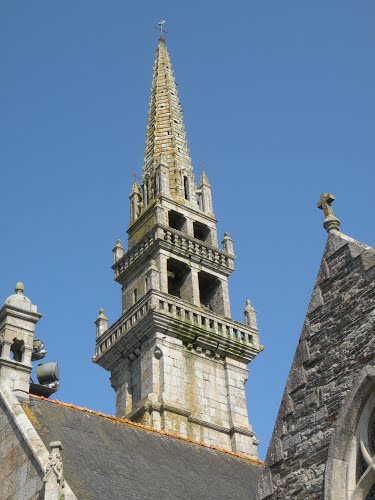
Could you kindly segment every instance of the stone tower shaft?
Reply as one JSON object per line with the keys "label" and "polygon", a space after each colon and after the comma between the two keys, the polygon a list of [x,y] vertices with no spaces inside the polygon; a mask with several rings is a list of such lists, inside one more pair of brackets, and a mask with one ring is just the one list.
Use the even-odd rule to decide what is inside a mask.
{"label": "stone tower shaft", "polygon": [[256,455],[257,442],[248,421],[244,384],[248,375],[247,365],[261,350],[254,310],[246,315],[246,324],[231,319],[228,279],[234,268],[233,242],[226,232],[219,249],[215,218],[213,214],[211,185],[203,172],[199,184],[195,185],[183,124],[182,114],[164,40],[159,39],[152,89],[144,171],[142,185],[134,182],[130,196],[130,223],[128,229],[128,250],[118,241],[115,247],[113,268],[116,280],[122,287],[122,316],[110,327],[102,309],[96,322],[97,332],[95,362],[111,372],[111,383],[116,392],[116,411],[118,415],[238,452]]}

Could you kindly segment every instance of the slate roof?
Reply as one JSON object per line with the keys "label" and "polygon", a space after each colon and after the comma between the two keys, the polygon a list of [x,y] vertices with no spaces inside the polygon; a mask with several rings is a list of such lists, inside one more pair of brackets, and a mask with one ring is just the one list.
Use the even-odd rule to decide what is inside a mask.
{"label": "slate roof", "polygon": [[198,499],[255,500],[258,477],[262,467],[261,462],[221,451],[121,419],[104,415],[71,405],[36,397],[30,397],[30,403],[22,403],[26,413],[48,449],[51,441],[60,440],[63,445],[64,476],[66,480],[79,500],[90,500],[155,499],[159,500]]}

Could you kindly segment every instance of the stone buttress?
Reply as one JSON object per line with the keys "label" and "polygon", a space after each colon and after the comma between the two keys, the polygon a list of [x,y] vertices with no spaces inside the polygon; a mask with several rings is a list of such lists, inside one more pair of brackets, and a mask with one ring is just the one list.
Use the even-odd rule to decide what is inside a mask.
{"label": "stone buttress", "polygon": [[228,279],[234,268],[233,240],[226,233],[219,249],[215,218],[213,213],[211,186],[204,171],[196,186],[187,143],[180,103],[168,53],[164,39],[160,38],[156,52],[142,182],[134,182],[130,196],[130,219],[127,251],[118,240],[113,251],[115,280],[122,286],[122,315],[111,327],[102,309],[96,322],[97,332],[95,362],[111,372],[111,382],[116,394],[116,414],[157,428],[171,431],[205,443],[256,456],[258,443],[249,424],[245,396],[245,384],[248,375],[247,364],[261,351],[255,313],[249,301],[246,307],[244,324],[231,319]]}

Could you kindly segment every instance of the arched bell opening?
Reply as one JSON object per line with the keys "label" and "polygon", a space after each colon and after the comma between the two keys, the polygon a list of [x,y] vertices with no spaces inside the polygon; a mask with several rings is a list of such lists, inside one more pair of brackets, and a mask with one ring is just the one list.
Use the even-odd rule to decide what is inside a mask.
{"label": "arched bell opening", "polygon": [[14,338],[10,349],[10,353],[11,359],[12,359],[17,362],[21,362],[23,361],[25,344],[23,340],[21,340]]}

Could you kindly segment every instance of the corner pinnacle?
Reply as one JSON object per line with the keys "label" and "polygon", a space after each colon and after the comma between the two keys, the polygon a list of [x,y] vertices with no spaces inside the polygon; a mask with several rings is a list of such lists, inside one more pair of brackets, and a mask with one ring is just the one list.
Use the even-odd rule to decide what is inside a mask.
{"label": "corner pinnacle", "polygon": [[107,319],[107,317],[106,317],[104,308],[102,308],[99,310],[99,314],[98,319]]}

